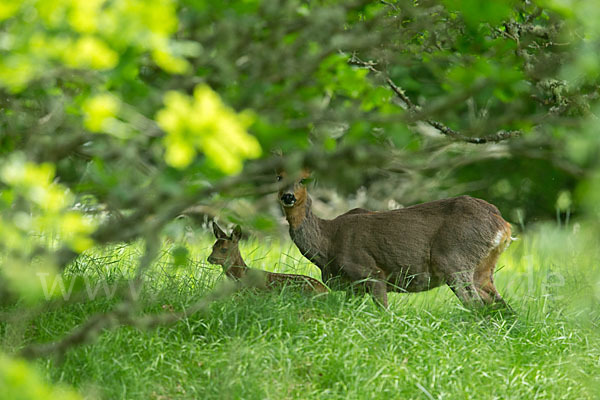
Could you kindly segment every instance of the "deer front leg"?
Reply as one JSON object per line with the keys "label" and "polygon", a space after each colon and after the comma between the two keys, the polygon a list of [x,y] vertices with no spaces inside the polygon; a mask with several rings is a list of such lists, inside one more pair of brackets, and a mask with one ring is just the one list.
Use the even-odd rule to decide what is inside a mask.
{"label": "deer front leg", "polygon": [[387,286],[385,274],[379,269],[375,267],[366,267],[362,265],[351,263],[347,263],[343,265],[343,270],[350,279],[350,280],[363,286],[372,297],[375,303],[385,309],[388,307]]}
{"label": "deer front leg", "polygon": [[385,281],[377,280],[371,280],[366,283],[367,290],[371,295],[375,303],[380,306],[384,309],[388,309],[387,285]]}

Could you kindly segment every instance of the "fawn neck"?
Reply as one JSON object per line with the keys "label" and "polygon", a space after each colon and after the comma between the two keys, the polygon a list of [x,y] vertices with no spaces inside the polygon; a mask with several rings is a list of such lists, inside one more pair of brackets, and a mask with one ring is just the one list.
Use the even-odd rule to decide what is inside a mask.
{"label": "fawn neck", "polygon": [[246,264],[240,254],[239,249],[236,248],[228,258],[227,262],[223,264],[224,271],[227,276],[232,279],[237,280],[243,278],[244,275],[248,268]]}
{"label": "fawn neck", "polygon": [[291,208],[284,208],[287,220],[290,226],[289,230],[291,238],[303,255],[323,270],[327,262],[327,249],[329,245],[329,240],[326,234],[328,221],[322,219],[313,214],[312,209],[312,199],[307,195],[305,199],[300,203]]}

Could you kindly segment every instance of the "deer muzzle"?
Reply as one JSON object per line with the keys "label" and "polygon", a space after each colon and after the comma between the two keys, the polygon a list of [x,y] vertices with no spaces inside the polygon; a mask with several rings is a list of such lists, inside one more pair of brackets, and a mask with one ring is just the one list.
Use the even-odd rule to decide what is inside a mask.
{"label": "deer muzzle", "polygon": [[293,207],[297,200],[294,194],[292,193],[285,193],[281,195],[280,200],[281,204],[285,207]]}

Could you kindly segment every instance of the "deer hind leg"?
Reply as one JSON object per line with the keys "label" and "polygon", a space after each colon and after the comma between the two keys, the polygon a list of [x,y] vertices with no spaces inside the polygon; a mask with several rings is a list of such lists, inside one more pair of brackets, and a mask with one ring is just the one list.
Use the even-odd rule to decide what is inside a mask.
{"label": "deer hind leg", "polygon": [[483,307],[484,303],[477,289],[473,279],[473,274],[470,270],[466,270],[453,273],[447,278],[446,282],[451,289],[459,299],[464,306],[468,308],[478,308]]}
{"label": "deer hind leg", "polygon": [[495,309],[510,309],[497,290],[494,284],[493,275],[497,261],[503,249],[504,245],[501,245],[494,249],[479,263],[474,272],[474,280],[475,288],[486,306],[489,306]]}

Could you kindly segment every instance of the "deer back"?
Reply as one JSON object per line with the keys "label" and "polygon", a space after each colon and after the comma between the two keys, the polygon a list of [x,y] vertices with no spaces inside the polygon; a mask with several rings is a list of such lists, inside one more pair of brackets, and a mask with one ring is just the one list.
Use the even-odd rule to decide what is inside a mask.
{"label": "deer back", "polygon": [[[482,200],[465,196],[440,200],[391,211],[346,213],[330,221],[322,220],[320,234],[328,240],[321,239],[322,247],[313,251],[320,255],[325,262],[321,267],[324,271],[324,279],[342,273],[351,266],[370,268],[386,277],[395,276],[394,282],[401,280],[399,274],[414,276],[421,274],[428,281],[421,283],[430,287],[438,285],[445,281],[448,275],[462,269],[473,269],[495,248],[510,239],[510,225],[502,219],[496,207]],[[416,282],[415,290],[422,290],[420,282]]]}

